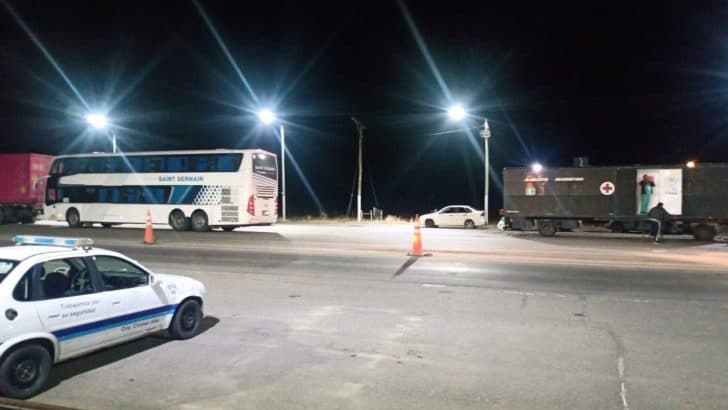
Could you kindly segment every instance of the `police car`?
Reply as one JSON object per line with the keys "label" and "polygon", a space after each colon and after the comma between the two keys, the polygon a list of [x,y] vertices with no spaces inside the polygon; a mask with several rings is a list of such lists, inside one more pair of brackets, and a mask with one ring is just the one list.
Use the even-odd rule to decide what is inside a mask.
{"label": "police car", "polygon": [[206,290],[201,282],[185,277],[153,273],[135,261],[116,252],[92,247],[92,240],[85,239],[28,236],[15,236],[16,246],[0,247],[0,395],[23,399],[37,394],[44,388],[53,364],[95,350],[137,338],[165,329],[176,339],[192,338],[198,331],[202,320],[202,305]]}

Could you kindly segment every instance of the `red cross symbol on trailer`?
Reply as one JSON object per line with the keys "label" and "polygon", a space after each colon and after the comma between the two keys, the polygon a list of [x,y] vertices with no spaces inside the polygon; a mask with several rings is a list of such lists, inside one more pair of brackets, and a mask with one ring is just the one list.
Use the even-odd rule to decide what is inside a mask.
{"label": "red cross symbol on trailer", "polygon": [[604,195],[609,196],[613,194],[615,190],[615,187],[613,183],[609,181],[605,181],[607,182],[603,182],[600,186],[600,192]]}

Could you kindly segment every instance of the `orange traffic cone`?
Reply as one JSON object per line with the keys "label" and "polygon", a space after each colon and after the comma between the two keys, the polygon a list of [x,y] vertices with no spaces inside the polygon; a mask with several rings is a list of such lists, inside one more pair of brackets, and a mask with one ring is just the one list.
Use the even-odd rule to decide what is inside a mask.
{"label": "orange traffic cone", "polygon": [[424,256],[430,256],[423,253],[422,241],[419,223],[419,216],[416,214],[414,222],[414,230],[412,248],[412,252],[407,255],[411,256],[415,256],[419,257]]}
{"label": "orange traffic cone", "polygon": [[154,239],[154,235],[153,233],[151,215],[149,209],[147,213],[146,222],[144,240],[144,244],[146,244],[150,245],[155,243]]}

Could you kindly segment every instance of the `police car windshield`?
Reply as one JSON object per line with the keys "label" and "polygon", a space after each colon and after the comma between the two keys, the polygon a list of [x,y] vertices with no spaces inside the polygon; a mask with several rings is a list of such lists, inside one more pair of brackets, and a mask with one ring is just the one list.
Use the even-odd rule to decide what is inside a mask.
{"label": "police car windshield", "polygon": [[2,282],[9,272],[13,271],[12,270],[15,266],[17,262],[13,261],[5,260],[0,260],[0,282]]}

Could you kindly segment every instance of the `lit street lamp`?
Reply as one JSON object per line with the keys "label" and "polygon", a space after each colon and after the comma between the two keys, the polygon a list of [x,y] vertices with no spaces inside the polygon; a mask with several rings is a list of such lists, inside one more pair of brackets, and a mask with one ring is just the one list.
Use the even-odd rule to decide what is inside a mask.
{"label": "lit street lamp", "polygon": [[467,114],[463,107],[460,105],[453,105],[448,111],[448,115],[452,120],[456,121],[460,121],[465,118]]}
{"label": "lit street lamp", "polygon": [[[484,163],[485,167],[484,174],[484,213],[485,225],[487,226],[489,222],[488,215],[489,174],[489,150],[488,141],[491,135],[488,120],[483,117],[483,129],[479,132],[484,141]],[[448,109],[448,117],[455,121],[460,121],[469,115],[461,105],[455,105]]]}
{"label": "lit street lamp", "polygon": [[[281,146],[281,165],[282,173],[281,171],[282,178],[281,191],[282,213],[282,220],[286,221],[286,209],[285,188],[286,184],[285,175],[285,131],[284,126],[281,122],[280,126]],[[263,109],[258,112],[258,116],[261,122],[267,125],[271,124],[277,120],[276,116],[270,109]]]}
{"label": "lit street lamp", "polygon": [[536,162],[532,164],[531,163],[531,168],[532,172],[536,173],[540,173],[543,169],[543,167],[540,163]]}
{"label": "lit street lamp", "polygon": [[85,116],[86,122],[96,129],[101,130],[108,130],[111,136],[112,142],[112,152],[116,154],[117,150],[116,135],[112,130],[108,129],[108,118],[104,114],[94,113],[90,113]]}

